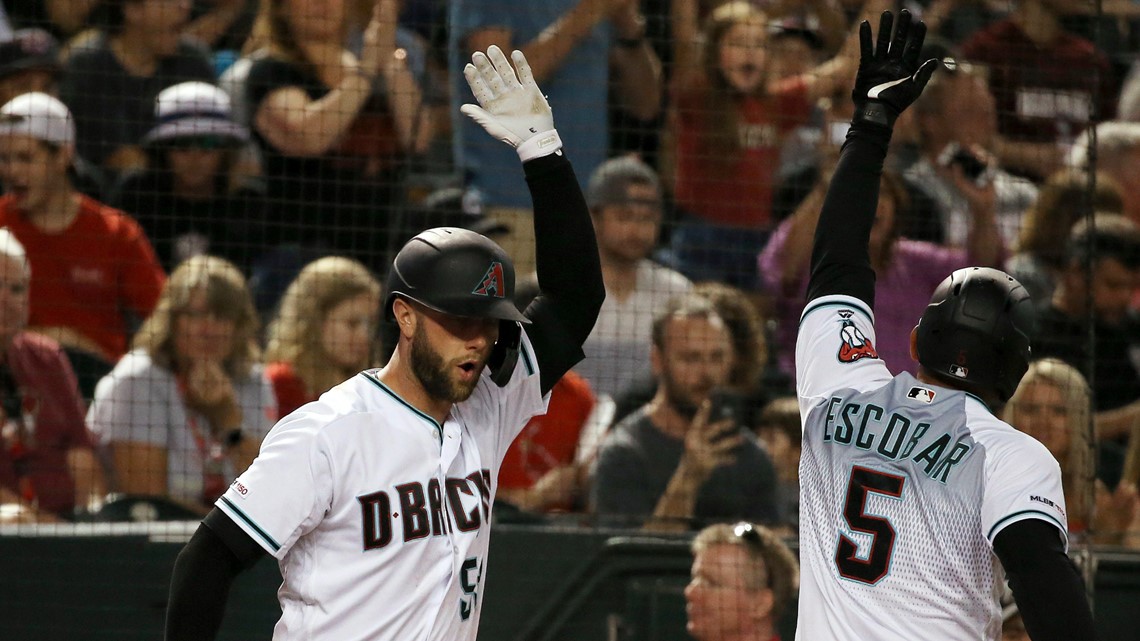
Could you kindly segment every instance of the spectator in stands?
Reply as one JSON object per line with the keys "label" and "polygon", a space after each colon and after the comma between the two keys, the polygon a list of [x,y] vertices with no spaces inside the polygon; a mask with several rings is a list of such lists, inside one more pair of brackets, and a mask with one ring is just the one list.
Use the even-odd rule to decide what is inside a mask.
{"label": "spectator in stands", "polygon": [[188,18],[189,2],[160,0],[122,0],[104,4],[105,20],[99,33],[73,46],[64,66],[60,92],[61,100],[71,108],[79,131],[78,148],[80,154],[111,173],[145,165],[145,155],[137,144],[154,125],[154,99],[163,88],[188,80],[212,81],[213,67],[205,50],[181,35]]}
{"label": "spectator in stands", "polygon": [[0,179],[7,195],[0,199],[0,226],[7,226],[26,248],[31,270],[30,329],[50,336],[65,348],[77,372],[84,395],[89,399],[96,381],[125,353],[131,329],[131,315],[138,319],[148,317],[157,302],[165,275],[144,232],[131,217],[77,192],[68,176],[75,154],[75,127],[67,108],[55,98],[38,92],[17,97],[0,108]]}
{"label": "spectator in stands", "polygon": [[[719,282],[702,282],[693,286],[692,293],[709,300],[729,331],[733,348],[729,378],[726,387],[744,398],[749,419],[768,402],[768,383],[780,384],[780,380],[771,376],[769,370],[769,354],[763,319],[752,300],[741,290]],[[627,385],[616,398],[613,421],[619,421],[650,401],[657,392],[657,381],[650,371]]]}
{"label": "spectator in stands", "polygon": [[75,374],[58,344],[48,338],[24,331],[28,318],[29,267],[24,248],[7,229],[0,229],[0,426],[0,503],[21,503],[34,521],[67,516],[92,506],[105,495],[103,471],[94,453],[94,441],[85,425],[83,401],[79,396]]}
{"label": "spectator in stands", "polygon": [[[535,78],[559,110],[559,131],[575,144],[571,150],[579,177],[584,180],[605,161],[608,149],[607,96],[612,89],[620,109],[640,121],[652,121],[661,110],[661,64],[645,36],[646,23],[637,3],[629,0],[529,0],[522,11],[515,0],[456,0],[450,3],[449,30],[450,69],[460,70],[472,51],[483,51],[494,44],[506,51],[519,48],[530,62]],[[471,120],[459,115],[458,105],[468,93],[461,73],[452,73],[453,127],[458,164],[470,183],[481,194],[488,216],[508,226],[511,233],[499,242],[512,258],[518,273],[534,272],[534,242],[529,199],[518,186],[523,178],[514,152],[485,136]]]}
{"label": "spectator in stands", "polygon": [[595,406],[596,398],[587,381],[572,371],[566,373],[555,385],[550,394],[547,413],[532,418],[509,448],[499,471],[497,501],[505,501],[523,510],[534,512],[580,511],[584,506],[591,462],[578,454],[583,427]]}
{"label": "spectator in stands", "polygon": [[21,27],[33,27],[47,30],[57,39],[66,40],[85,29],[97,8],[110,3],[100,0],[4,0],[3,7],[14,26]]}
{"label": "spectator in stands", "polygon": [[[14,98],[25,93],[39,92],[54,96],[58,95],[58,83],[61,67],[59,60],[60,53],[57,41],[48,32],[35,28],[16,30],[11,39],[0,43],[0,105],[5,104]],[[104,199],[105,181],[101,170],[85,159],[76,154],[71,165],[73,184],[78,191],[98,200]]]}
{"label": "spectator in stands", "polygon": [[[1140,371],[1129,356],[1137,346],[1135,322],[1130,315],[1130,300],[1137,285],[1140,266],[1140,226],[1121,215],[1097,213],[1090,222],[1082,219],[1073,226],[1069,239],[1066,260],[1059,276],[1050,306],[1039,315],[1032,345],[1034,357],[1055,357],[1078,369],[1086,378],[1093,380],[1098,437],[1124,442],[1140,414]],[[1088,371],[1089,319],[1093,323],[1095,332],[1093,373]],[[1091,275],[1092,289],[1086,285]],[[1092,318],[1087,317],[1091,304]]]}
{"label": "spectator in stands", "polygon": [[634,380],[650,372],[651,329],[654,316],[663,309],[672,296],[689,291],[692,285],[684,276],[649,259],[657,244],[662,218],[662,195],[657,175],[648,165],[631,156],[607,160],[594,171],[587,186],[586,195],[597,240],[606,290],[606,299],[593,330],[583,347],[586,357],[574,370],[589,381],[595,393],[613,396]]}
{"label": "spectator in stands", "polygon": [[1032,363],[1004,410],[1004,420],[1014,427],[1029,434],[1045,445],[1060,465],[1070,533],[1079,536],[1092,535],[1091,542],[1120,545],[1129,529],[1139,523],[1140,502],[1134,482],[1120,478],[1124,459],[1118,450],[1102,447],[1099,451],[1099,461],[1095,468],[1089,441],[1088,424],[1091,407],[1091,392],[1085,379],[1076,369],[1060,360],[1047,358]]}
{"label": "spectator in stands", "polygon": [[379,364],[378,328],[381,300],[381,285],[363,264],[345,257],[325,257],[308,264],[286,290],[277,317],[269,326],[266,375],[273,385],[280,417],[317,398],[326,391],[363,370]]}
{"label": "spectator in stands", "polygon": [[258,323],[244,278],[234,265],[217,257],[197,256],[181,264],[164,287],[158,306],[136,335],[133,348],[99,384],[88,414],[89,424],[111,456],[115,490],[126,494],[164,497],[204,515],[236,475],[245,469],[257,454],[259,444],[276,417],[273,391],[259,364]]}
{"label": "spectator in stands", "polygon": [[188,24],[185,29],[185,35],[201,43],[219,55],[232,55],[235,51],[240,50],[248,38],[256,15],[258,1],[253,0],[193,0]]}
{"label": "spectator in stands", "polygon": [[1029,293],[1036,309],[1043,310],[1050,306],[1056,282],[1066,265],[1069,237],[1073,224],[1086,215],[1086,208],[1091,206],[1094,212],[1122,214],[1123,210],[1123,193],[1120,185],[1106,174],[1098,172],[1095,178],[1095,188],[1090,195],[1090,177],[1087,172],[1062,169],[1047,180],[1040,190],[1036,201],[1025,213],[1016,246],[1018,251],[1006,260],[1005,270],[1019,281]]}
{"label": "spectator in stands", "polygon": [[1015,243],[1023,214],[1037,196],[1037,189],[1029,180],[1008,174],[992,152],[996,133],[996,114],[994,101],[980,68],[960,62],[954,71],[938,73],[914,105],[914,110],[920,155],[917,161],[903,171],[902,176],[913,197],[910,215],[900,232],[904,237],[960,247],[966,245],[975,210],[992,208],[1003,243],[1010,247]]}
{"label": "spectator in stands", "polygon": [[[1096,126],[1096,169],[1113,179],[1118,185],[1130,187],[1121,191],[1123,202],[1123,214],[1140,225],[1140,191],[1135,188],[1140,182],[1140,122],[1113,121],[1101,123]],[[1077,140],[1070,153],[1069,166],[1085,170],[1090,166],[1089,151],[1090,136],[1087,130]]]}
{"label": "spectator in stands", "polygon": [[[849,37],[839,55],[801,75],[775,80],[767,52],[769,29],[766,14],[747,1],[735,1],[720,6],[711,13],[704,28],[704,48],[698,61],[677,60],[678,68],[695,70],[680,76],[678,96],[667,117],[673,165],[664,172],[673,186],[676,202],[684,217],[671,237],[669,263],[694,281],[715,280],[750,289],[756,285],[755,252],[766,240],[772,228],[771,206],[781,148],[789,133],[806,122],[817,97],[830,94],[833,88],[852,73],[858,38]],[[886,7],[885,0],[870,0],[864,10]]]}
{"label": "spectator in stands", "polygon": [[999,139],[995,151],[1004,166],[1041,179],[1061,168],[1064,148],[1091,123],[1111,117],[1115,110],[1115,84],[1108,59],[1089,41],[1066,32],[1061,19],[1081,6],[1076,0],[1017,0],[1011,16],[974,33],[961,47],[963,58],[988,66],[989,84],[997,105]]}
{"label": "spectator in stands", "polygon": [[418,134],[425,125],[421,90],[406,63],[406,52],[395,44],[399,0],[378,0],[365,29],[363,47],[359,58],[346,49],[344,39],[346,20],[344,3],[339,0],[268,0],[262,3],[247,51],[265,50],[253,62],[246,81],[247,101],[252,118],[254,136],[264,160],[268,193],[277,223],[268,229],[270,245],[313,244],[379,266],[386,248],[391,204],[401,198],[399,175],[406,156],[422,151],[426,141]]}
{"label": "spectator in stands", "polygon": [[4,104],[17,96],[25,93],[38,92],[54,94],[61,69],[58,42],[48,33],[40,29],[20,29],[13,34],[12,39],[0,43],[0,104]]}
{"label": "spectator in stands", "polygon": [[659,382],[657,393],[650,402],[615,426],[600,449],[593,488],[593,504],[602,524],[643,526],[652,530],[683,530],[717,520],[748,518],[767,523],[780,522],[775,469],[740,416],[722,417],[719,406],[715,418],[709,398],[727,385],[734,358],[731,334],[709,299],[691,294],[675,297],[654,319],[652,365]]}
{"label": "spectator in stands", "polygon": [[797,595],[799,568],[795,555],[775,533],[761,526],[744,522],[733,525],[717,524],[700,531],[691,544],[694,558],[690,581],[684,591],[687,619],[686,631],[697,641],[779,641],[777,627],[781,618]]}
{"label": "spectator in stands", "polygon": [[799,464],[801,452],[801,421],[798,400],[795,396],[785,396],[774,399],[763,407],[755,421],[754,429],[775,467],[779,483],[779,494],[783,513],[787,525],[791,526],[791,533],[795,533],[798,526],[799,500]]}
{"label": "spectator in stands", "polygon": [[[878,210],[871,233],[870,256],[876,275],[876,320],[880,342],[875,345],[878,354],[893,372],[907,371],[914,373],[917,365],[910,355],[909,332],[929,301],[923,292],[932,291],[945,274],[969,265],[991,266],[1001,263],[1003,250],[992,207],[971,209],[972,217],[966,248],[953,248],[900,237],[898,228],[908,209],[908,197],[897,176],[890,172],[883,172]],[[773,299],[779,325],[777,344],[787,347],[779,353],[780,366],[787,375],[794,375],[794,339],[804,302],[811,245],[827,182],[822,180],[791,217],[781,223],[757,259],[764,286]],[[988,188],[992,199],[993,185]]]}
{"label": "spectator in stands", "polygon": [[219,88],[210,84],[194,81],[175,85],[162,91],[156,100],[155,115],[157,124],[140,142],[148,157],[147,167],[123,175],[112,196],[113,203],[134,216],[146,231],[165,267],[171,270],[184,260],[195,255],[208,254],[226,258],[247,273],[264,244],[264,193],[260,185],[247,175],[239,161],[240,146],[249,140],[249,131],[232,120],[229,97]]}

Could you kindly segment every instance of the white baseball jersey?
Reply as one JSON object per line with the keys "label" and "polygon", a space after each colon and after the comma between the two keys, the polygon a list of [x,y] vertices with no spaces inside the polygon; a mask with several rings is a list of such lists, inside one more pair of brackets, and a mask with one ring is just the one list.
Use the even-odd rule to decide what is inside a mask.
{"label": "white baseball jersey", "polygon": [[1005,577],[991,545],[1003,527],[1024,519],[1040,519],[1055,525],[1066,540],[1066,518],[1059,466],[1043,445],[996,418],[980,399],[967,393],[921,382],[905,372],[893,378],[875,352],[873,314],[863,301],[847,296],[829,296],[810,301],[802,315],[796,349],[797,387],[803,424],[800,539],[801,579],[797,639],[816,641],[956,641],[1001,638],[1001,618],[997,600]]}
{"label": "white baseball jersey", "polygon": [[283,583],[278,593],[283,613],[274,630],[274,640],[463,641],[476,639],[490,532],[489,520],[500,464],[511,442],[532,416],[546,411],[530,342],[524,337],[518,364],[507,387],[498,388],[484,372],[471,399],[455,405],[443,425],[402,400],[370,371],[359,374],[281,420],[268,434],[253,465],[235,481],[215,505],[279,561]]}

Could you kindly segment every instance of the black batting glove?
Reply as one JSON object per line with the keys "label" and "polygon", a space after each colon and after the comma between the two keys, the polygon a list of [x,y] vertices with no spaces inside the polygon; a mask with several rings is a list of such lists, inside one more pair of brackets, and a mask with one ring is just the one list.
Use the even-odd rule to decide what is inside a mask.
{"label": "black batting glove", "polygon": [[891,35],[893,16],[890,11],[884,11],[881,17],[876,46],[872,48],[871,26],[864,20],[860,26],[860,63],[852,96],[856,108],[853,120],[854,125],[865,123],[890,129],[899,115],[918,98],[937,66],[939,61],[931,59],[919,65],[919,58],[926,32],[926,25],[920,21],[912,25],[910,12],[904,9],[899,13],[898,24],[892,40]]}

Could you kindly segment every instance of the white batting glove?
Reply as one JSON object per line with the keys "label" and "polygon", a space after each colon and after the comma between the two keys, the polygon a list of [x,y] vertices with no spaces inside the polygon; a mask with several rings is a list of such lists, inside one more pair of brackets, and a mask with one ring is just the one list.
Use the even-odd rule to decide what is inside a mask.
{"label": "white batting glove", "polygon": [[464,75],[479,105],[463,104],[460,110],[479,124],[491,135],[514,147],[523,162],[558,152],[562,148],[562,143],[554,126],[551,108],[535,82],[529,65],[521,51],[512,51],[513,68],[499,47],[492,45],[485,54],[476,51],[472,56],[472,62],[465,66]]}

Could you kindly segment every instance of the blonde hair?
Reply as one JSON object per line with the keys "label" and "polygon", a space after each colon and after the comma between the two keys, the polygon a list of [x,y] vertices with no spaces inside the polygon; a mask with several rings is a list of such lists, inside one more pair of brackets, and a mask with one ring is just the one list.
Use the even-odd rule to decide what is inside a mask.
{"label": "blonde hair", "polygon": [[[312,262],[303,269],[286,290],[276,319],[270,325],[266,362],[289,362],[305,385],[307,394],[315,396],[326,391],[346,378],[344,370],[332,363],[325,353],[322,342],[323,324],[328,313],[342,302],[364,294],[374,297],[379,308],[382,286],[363,264],[351,259],[342,257],[325,257]],[[379,338],[374,336],[368,353],[361,355],[360,369],[370,366],[379,353]]]}
{"label": "blonde hair", "polygon": [[746,585],[751,589],[771,589],[773,593],[772,618],[777,621],[798,591],[799,566],[795,556],[778,535],[763,526],[744,522],[735,524],[714,524],[700,531],[693,540],[691,548],[694,555],[717,545],[738,545],[745,550],[750,561],[743,573]]}
{"label": "blonde hair", "polygon": [[166,282],[154,311],[141,327],[133,341],[133,348],[145,350],[156,364],[173,372],[178,372],[178,360],[174,345],[174,324],[178,315],[188,310],[193,294],[204,290],[209,311],[219,317],[232,321],[235,325],[231,352],[223,361],[222,366],[231,377],[239,378],[247,376],[252,365],[259,360],[260,350],[257,341],[259,323],[246,280],[238,268],[228,261],[219,257],[202,255],[190,258],[179,265]]}
{"label": "blonde hair", "polygon": [[1017,408],[1028,386],[1035,383],[1045,383],[1060,389],[1066,412],[1066,429],[1069,435],[1069,446],[1058,462],[1061,468],[1063,489],[1068,513],[1086,525],[1091,526],[1092,511],[1091,492],[1094,474],[1093,461],[1087,428],[1091,409],[1091,391],[1083,375],[1075,368],[1058,359],[1048,358],[1032,362],[1006,407],[1004,411],[1003,419],[1019,430]]}

